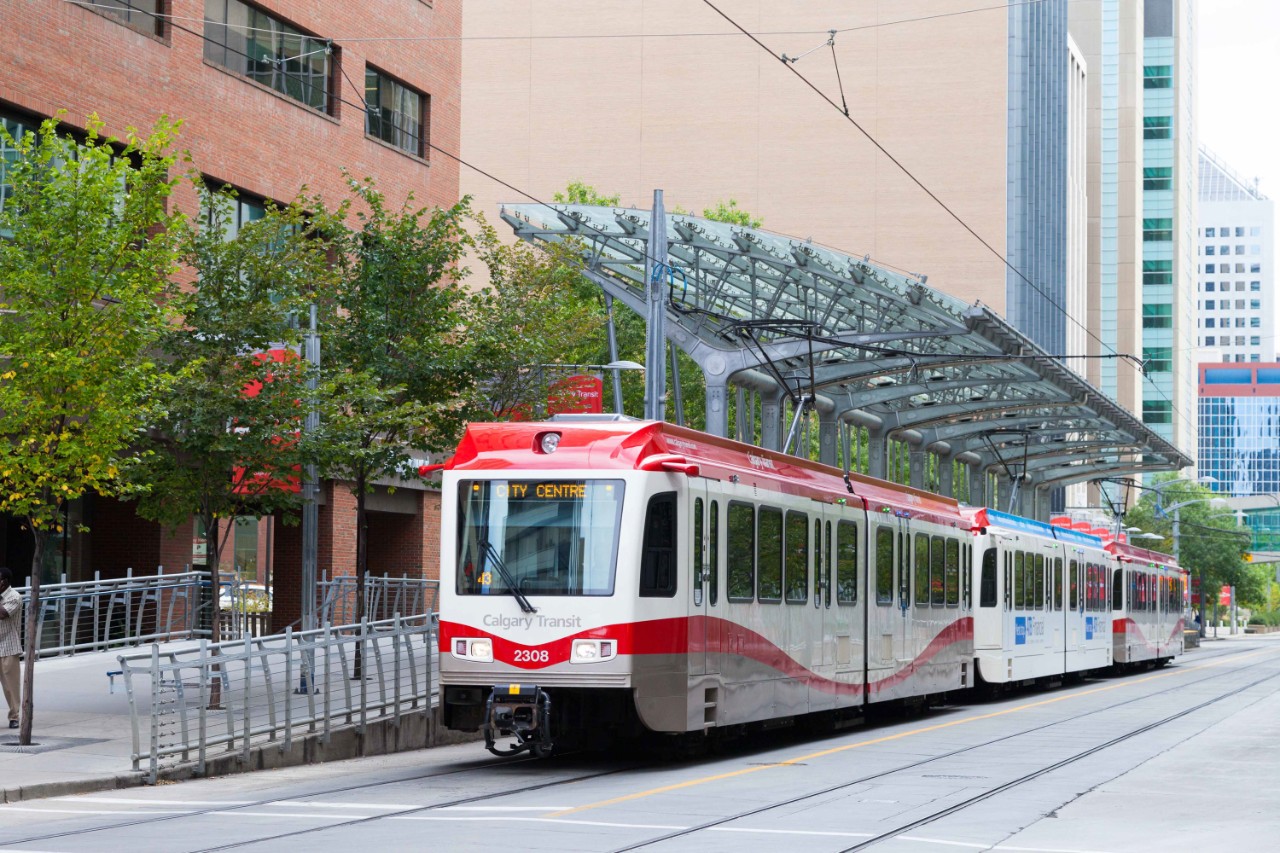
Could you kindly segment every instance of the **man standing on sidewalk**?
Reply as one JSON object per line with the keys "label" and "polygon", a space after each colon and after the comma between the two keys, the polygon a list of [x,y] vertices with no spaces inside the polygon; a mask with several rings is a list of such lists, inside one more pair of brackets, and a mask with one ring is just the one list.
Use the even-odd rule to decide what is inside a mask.
{"label": "man standing on sidewalk", "polygon": [[12,586],[12,571],[6,567],[0,567],[0,683],[8,708],[8,728],[13,729],[19,728],[21,671],[20,662],[22,647],[20,638],[21,596]]}

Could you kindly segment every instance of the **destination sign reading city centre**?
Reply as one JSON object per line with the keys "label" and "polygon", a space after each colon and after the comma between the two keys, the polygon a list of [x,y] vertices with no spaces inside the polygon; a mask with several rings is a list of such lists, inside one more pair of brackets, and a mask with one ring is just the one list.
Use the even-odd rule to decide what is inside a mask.
{"label": "destination sign reading city centre", "polygon": [[[495,483],[492,488],[493,495],[500,498],[547,500],[582,499],[587,498],[587,485],[583,483],[551,482],[547,483],[515,483]],[[613,490],[610,485],[607,490]]]}

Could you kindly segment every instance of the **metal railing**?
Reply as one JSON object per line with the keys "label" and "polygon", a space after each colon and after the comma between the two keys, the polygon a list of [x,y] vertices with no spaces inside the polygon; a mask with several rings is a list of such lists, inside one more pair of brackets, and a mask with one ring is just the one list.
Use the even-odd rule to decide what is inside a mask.
{"label": "metal railing", "polygon": [[253,749],[275,745],[282,753],[290,750],[296,737],[318,734],[326,742],[333,730],[390,717],[398,726],[402,713],[431,710],[434,686],[435,633],[431,614],[322,629],[231,641],[214,645],[203,639],[195,648],[164,650],[154,644],[149,652],[118,656],[129,701],[133,740],[133,769],[142,770],[144,761],[150,782],[155,782],[162,766],[193,763],[196,774],[203,774],[209,758],[232,754],[248,763]]}
{"label": "metal railing", "polygon": [[[202,587],[208,589],[207,573],[197,572],[164,573],[162,566],[156,575],[133,576],[131,568],[124,578],[102,579],[95,573],[95,580],[69,583],[42,584],[37,622],[37,647],[40,658],[89,651],[101,651],[153,642],[192,638],[199,633],[198,611],[201,605]],[[16,589],[23,597],[21,626],[25,632],[26,610],[30,603],[29,586]]]}
{"label": "metal railing", "polygon": [[[370,573],[366,578],[366,597],[364,619],[374,621],[391,618],[396,614],[427,614],[435,611],[438,598],[438,581],[407,577],[377,576]],[[322,623],[337,624],[353,624],[362,618],[356,611],[356,578],[351,576],[339,576],[332,579],[324,578],[317,582],[318,608],[317,620]]]}

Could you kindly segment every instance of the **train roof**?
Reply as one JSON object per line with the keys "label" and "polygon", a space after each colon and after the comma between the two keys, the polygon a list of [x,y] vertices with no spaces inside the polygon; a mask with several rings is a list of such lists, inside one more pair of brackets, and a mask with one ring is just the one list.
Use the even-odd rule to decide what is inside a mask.
{"label": "train roof", "polygon": [[1101,548],[1104,540],[1097,536],[983,507],[968,511],[974,527],[991,527],[1028,533],[1056,539],[1064,542]]}
{"label": "train roof", "polygon": [[1112,542],[1107,545],[1107,549],[1120,558],[1132,562],[1154,563],[1185,571],[1177,562],[1173,556],[1126,543]]}
{"label": "train roof", "polygon": [[[584,420],[469,424],[454,456],[445,463],[446,471],[495,471],[519,469],[551,472],[566,469],[635,470],[667,471],[747,483],[780,492],[798,494],[828,502],[861,498],[871,511],[935,515],[939,521],[959,527],[966,524],[955,499],[853,473],[846,475],[838,468],[663,422],[603,420],[593,422]],[[559,445],[553,453],[543,453],[538,445],[543,433],[560,433]]]}

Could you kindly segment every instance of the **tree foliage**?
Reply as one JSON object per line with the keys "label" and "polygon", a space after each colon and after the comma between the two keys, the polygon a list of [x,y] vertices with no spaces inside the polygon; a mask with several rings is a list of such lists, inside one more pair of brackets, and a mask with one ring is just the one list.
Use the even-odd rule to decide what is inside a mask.
{"label": "tree foliage", "polygon": [[[207,560],[218,590],[219,560],[235,517],[260,516],[299,506],[296,468],[306,461],[308,437],[300,432],[308,401],[306,364],[294,354],[299,340],[297,317],[303,312],[311,287],[322,286],[328,272],[326,245],[317,230],[327,224],[308,215],[315,202],[303,196],[287,208],[268,207],[265,217],[244,226],[232,236],[233,193],[207,191],[196,178],[204,212],[200,225],[189,230],[181,258],[197,280],[171,301],[184,320],[168,329],[158,343],[171,379],[148,405],[147,453],[135,473],[135,481],[146,489],[139,503],[139,515],[175,528],[195,517],[203,524],[208,545]],[[218,639],[217,594],[213,636]]]}
{"label": "tree foliage", "polygon": [[353,228],[342,213],[334,217],[330,232],[337,276],[333,288],[320,296],[322,349],[321,420],[317,447],[323,475],[349,483],[357,502],[357,612],[362,613],[367,561],[366,497],[380,477],[416,476],[411,467],[411,452],[430,453],[452,448],[466,420],[478,417],[476,377],[467,331],[476,314],[476,298],[464,285],[463,256],[474,242],[465,229],[470,206],[467,199],[445,210],[412,208],[412,198],[399,211],[391,210],[371,180],[348,182],[361,207]]}
{"label": "tree foliage", "polygon": [[101,137],[101,124],[91,116],[83,142],[59,133],[55,119],[17,141],[4,135],[16,152],[6,171],[11,194],[0,213],[0,352],[3,359],[0,387],[0,511],[19,517],[33,537],[32,587],[28,609],[26,692],[20,737],[30,743],[32,666],[40,580],[48,536],[61,532],[65,504],[90,492],[117,496],[129,491],[121,472],[129,465],[130,447],[144,426],[141,402],[160,386],[160,373],[150,349],[166,324],[169,277],[174,273],[182,219],[165,208],[175,181],[168,176],[174,161],[168,151],[178,127],[163,118],[145,138],[131,131],[124,141]]}
{"label": "tree foliage", "polygon": [[1249,534],[1237,526],[1235,517],[1231,512],[1213,504],[1215,493],[1200,484],[1170,475],[1155,478],[1151,488],[1144,490],[1141,499],[1125,514],[1125,524],[1164,537],[1163,541],[1135,542],[1165,553],[1173,553],[1173,514],[1167,508],[1182,504],[1177,511],[1179,523],[1179,563],[1196,577],[1198,572],[1208,601],[1213,601],[1222,586],[1237,586],[1238,594],[1253,595],[1257,585],[1265,597],[1265,590],[1255,582],[1254,575],[1241,557],[1248,548]]}

